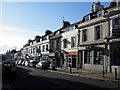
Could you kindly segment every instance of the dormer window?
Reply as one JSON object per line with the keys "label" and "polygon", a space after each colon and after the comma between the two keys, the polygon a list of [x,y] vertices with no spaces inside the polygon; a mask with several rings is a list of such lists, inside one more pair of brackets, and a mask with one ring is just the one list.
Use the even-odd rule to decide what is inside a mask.
{"label": "dormer window", "polygon": [[90,19],[90,15],[86,15],[88,16],[85,16],[85,21],[89,21]]}
{"label": "dormer window", "polygon": [[97,17],[100,17],[104,15],[104,10],[99,10],[97,13]]}
{"label": "dormer window", "polygon": [[59,35],[60,33],[60,31],[57,31],[56,35]]}
{"label": "dormer window", "polygon": [[32,42],[30,42],[30,45],[32,45]]}
{"label": "dormer window", "polygon": [[75,29],[75,26],[72,26],[68,29],[73,30]]}

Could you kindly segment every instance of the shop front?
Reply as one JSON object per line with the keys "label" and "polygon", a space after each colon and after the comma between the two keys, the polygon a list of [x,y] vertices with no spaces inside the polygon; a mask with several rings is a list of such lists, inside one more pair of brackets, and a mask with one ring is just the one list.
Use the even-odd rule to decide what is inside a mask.
{"label": "shop front", "polygon": [[78,55],[79,61],[78,59],[79,63],[79,68],[81,69],[95,71],[101,71],[102,73],[103,70],[104,56],[105,45],[86,45],[85,47],[84,45],[84,50],[80,50],[78,51]]}
{"label": "shop front", "polygon": [[65,66],[70,67],[71,66],[73,68],[77,68],[77,52],[68,52],[66,55],[66,61],[67,63],[66,62],[67,65]]}
{"label": "shop front", "polygon": [[110,49],[111,53],[110,51],[111,55],[111,72],[113,73],[117,73],[118,75],[119,80],[120,78],[120,38],[116,38],[118,39],[112,39],[109,41],[110,47]]}

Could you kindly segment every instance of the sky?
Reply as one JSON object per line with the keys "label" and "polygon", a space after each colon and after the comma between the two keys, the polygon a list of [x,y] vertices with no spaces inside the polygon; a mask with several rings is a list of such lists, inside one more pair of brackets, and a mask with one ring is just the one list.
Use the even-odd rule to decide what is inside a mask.
{"label": "sky", "polygon": [[[2,53],[6,53],[7,50],[11,50],[14,49],[19,50],[27,43],[29,39],[34,39],[36,35],[40,35],[40,36],[44,35],[46,30],[50,30],[54,32],[56,30],[62,27],[62,24],[63,16],[65,21],[69,21],[71,24],[79,21],[87,14],[91,12],[92,8],[92,3],[94,2],[4,2],[0,3],[0,54]],[[111,2],[101,2],[102,5],[104,5],[104,7],[108,7],[110,3]]]}

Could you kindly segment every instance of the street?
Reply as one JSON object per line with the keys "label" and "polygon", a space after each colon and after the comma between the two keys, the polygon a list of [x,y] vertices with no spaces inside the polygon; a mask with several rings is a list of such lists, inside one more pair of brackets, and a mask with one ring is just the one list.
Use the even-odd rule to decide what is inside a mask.
{"label": "street", "polygon": [[99,80],[94,79],[75,76],[64,74],[59,73],[55,72],[51,72],[50,70],[42,70],[34,68],[21,66],[17,66],[17,71],[16,76],[6,75],[3,76],[2,85],[3,83],[3,90],[8,89],[6,88],[10,88],[12,90],[15,88],[15,90],[17,89],[28,88],[36,89],[40,88],[47,89],[51,88],[53,89],[57,88],[64,89],[75,90],[79,90],[88,88],[95,89],[101,89],[110,90],[108,89],[118,90],[117,88],[117,84],[114,82],[105,81]]}

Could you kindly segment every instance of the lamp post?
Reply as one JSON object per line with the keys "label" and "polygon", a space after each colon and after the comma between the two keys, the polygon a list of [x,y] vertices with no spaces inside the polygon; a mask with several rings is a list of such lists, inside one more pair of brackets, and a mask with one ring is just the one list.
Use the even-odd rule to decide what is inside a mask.
{"label": "lamp post", "polygon": [[69,65],[70,63],[70,73],[72,73],[72,66],[70,61]]}
{"label": "lamp post", "polygon": [[[103,60],[103,77],[105,77],[105,60]],[[105,43],[105,49],[104,52],[106,52],[107,48],[107,44],[106,44],[108,41],[108,39],[106,38],[104,39]],[[105,59],[106,59],[106,58],[105,57]]]}

